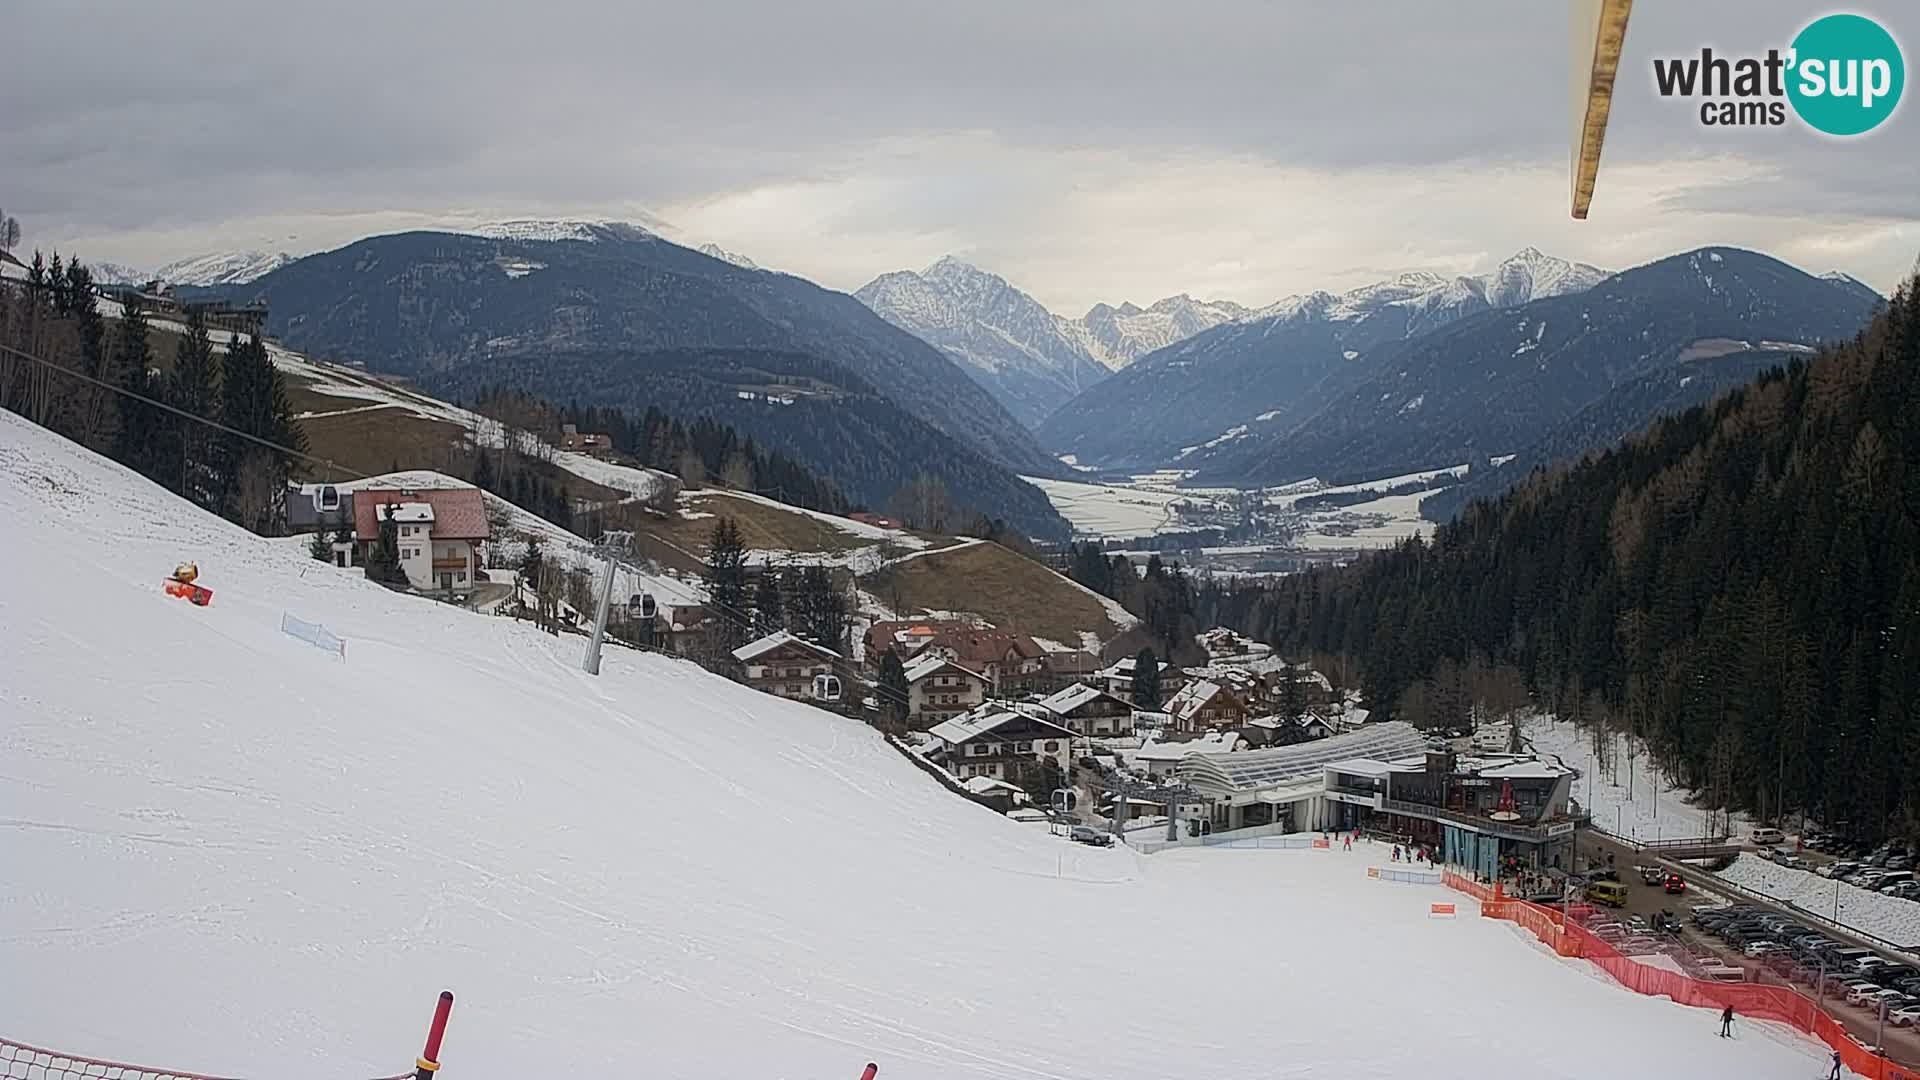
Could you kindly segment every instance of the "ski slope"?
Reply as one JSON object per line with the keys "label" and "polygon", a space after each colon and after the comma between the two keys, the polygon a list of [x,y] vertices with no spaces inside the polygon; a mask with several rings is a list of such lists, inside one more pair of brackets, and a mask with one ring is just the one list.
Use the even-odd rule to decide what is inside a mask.
{"label": "ski slope", "polygon": [[[1616,1077],[1622,1057],[1589,1049],[1625,1035],[1643,1062],[1682,1063],[1692,1079],[1822,1075],[1816,1045],[1756,1023],[1721,1041],[1711,1014],[1633,995],[1490,919],[1428,920],[1438,888],[1368,882],[1366,853],[1200,850],[1151,856],[1076,846],[953,797],[857,723],[751,692],[678,661],[610,649],[599,679],[578,670],[580,641],[390,592],[199,512],[118,466],[0,412],[0,507],[18,574],[0,597],[0,1033],[44,1047],[223,1075],[339,1080],[408,1070],[437,990],[460,995],[443,1055],[449,1080],[570,1076],[847,1078],[877,1060],[885,1078],[1160,1079],[1167,1077]],[[182,558],[196,558],[215,599],[205,610],[164,596],[158,579]],[[283,610],[324,624],[350,642],[346,661],[277,632]]]}

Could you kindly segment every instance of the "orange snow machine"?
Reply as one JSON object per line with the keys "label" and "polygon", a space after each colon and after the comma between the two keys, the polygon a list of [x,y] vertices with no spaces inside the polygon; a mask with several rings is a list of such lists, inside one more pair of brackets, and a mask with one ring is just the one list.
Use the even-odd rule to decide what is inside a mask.
{"label": "orange snow machine", "polygon": [[188,600],[198,606],[206,607],[210,604],[213,594],[211,590],[196,583],[199,573],[196,562],[185,562],[177,566],[172,574],[162,584],[167,595]]}

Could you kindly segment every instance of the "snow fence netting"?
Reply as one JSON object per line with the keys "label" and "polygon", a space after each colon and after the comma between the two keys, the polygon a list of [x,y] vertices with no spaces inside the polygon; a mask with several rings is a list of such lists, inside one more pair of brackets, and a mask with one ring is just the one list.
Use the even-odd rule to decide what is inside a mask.
{"label": "snow fence netting", "polygon": [[281,629],[285,633],[338,656],[343,662],[346,658],[346,641],[331,632],[323,624],[307,622],[283,610]]}
{"label": "snow fence netting", "polygon": [[1880,1055],[1851,1036],[1844,1025],[1809,998],[1789,988],[1748,983],[1721,983],[1638,963],[1576,922],[1567,923],[1561,913],[1524,901],[1505,898],[1499,886],[1483,884],[1449,870],[1442,875],[1443,884],[1481,900],[1481,915],[1520,924],[1560,955],[1589,960],[1622,985],[1640,994],[1668,997],[1677,1003],[1716,1010],[1731,1006],[1738,1017],[1782,1022],[1817,1038],[1839,1053],[1844,1066],[1865,1080],[1920,1080],[1920,1069],[1909,1068]]}

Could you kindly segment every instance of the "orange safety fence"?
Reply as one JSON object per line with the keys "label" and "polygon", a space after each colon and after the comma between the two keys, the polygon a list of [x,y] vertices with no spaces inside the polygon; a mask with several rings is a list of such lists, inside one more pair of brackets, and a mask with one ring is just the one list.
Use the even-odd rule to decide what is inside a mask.
{"label": "orange safety fence", "polygon": [[1877,1053],[1854,1038],[1840,1022],[1811,999],[1791,988],[1759,984],[1718,982],[1642,964],[1592,933],[1578,921],[1566,922],[1561,912],[1524,901],[1506,898],[1498,885],[1488,886],[1448,870],[1442,884],[1480,899],[1482,916],[1513,922],[1527,929],[1559,955],[1587,959],[1628,989],[1650,996],[1665,996],[1680,1004],[1717,1010],[1731,1006],[1738,1017],[1782,1022],[1814,1036],[1839,1053],[1844,1066],[1867,1080],[1920,1080],[1920,1069],[1901,1065]]}

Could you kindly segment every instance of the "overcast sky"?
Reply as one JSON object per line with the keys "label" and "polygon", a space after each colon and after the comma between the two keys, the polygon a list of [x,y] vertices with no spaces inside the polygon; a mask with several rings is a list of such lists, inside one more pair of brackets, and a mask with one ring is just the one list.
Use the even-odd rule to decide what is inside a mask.
{"label": "overcast sky", "polygon": [[[1920,255],[1920,123],[1912,100],[1871,137],[1833,142],[1795,127],[1731,131],[1701,127],[1694,107],[1652,93],[1651,57],[1781,46],[1825,4],[1740,0],[1636,4],[1592,219],[1568,218],[1567,22],[1559,2],[1318,4],[1029,0],[920,3],[602,0],[138,4],[13,0],[4,17],[10,55],[0,67],[0,206],[23,222],[25,242],[146,268],[207,251],[252,247],[301,254],[400,229],[528,216],[647,220],[681,243],[712,243],[849,291],[884,270],[921,267],[950,252],[1001,273],[1060,312],[1184,292],[1256,305],[1309,289],[1350,287],[1407,269],[1478,272],[1525,245],[1615,269],[1709,242],[1760,248],[1814,272],[1839,268],[1889,291]],[[1881,18],[1916,60],[1920,11],[1886,1],[1850,8]]]}

